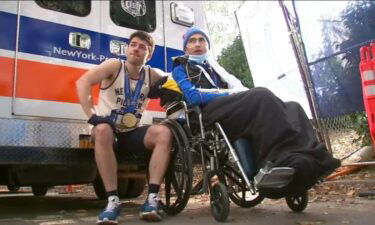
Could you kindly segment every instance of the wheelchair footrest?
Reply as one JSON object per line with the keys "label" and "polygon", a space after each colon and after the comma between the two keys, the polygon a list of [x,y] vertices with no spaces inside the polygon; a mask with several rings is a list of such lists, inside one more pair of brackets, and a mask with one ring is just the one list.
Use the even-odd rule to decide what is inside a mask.
{"label": "wheelchair footrest", "polygon": [[258,189],[265,188],[282,188],[289,184],[293,179],[294,173],[295,173],[295,169],[294,168],[286,167],[273,167],[275,168],[267,169],[268,168],[264,169],[264,168],[260,169],[256,176],[254,177],[254,181],[255,185]]}

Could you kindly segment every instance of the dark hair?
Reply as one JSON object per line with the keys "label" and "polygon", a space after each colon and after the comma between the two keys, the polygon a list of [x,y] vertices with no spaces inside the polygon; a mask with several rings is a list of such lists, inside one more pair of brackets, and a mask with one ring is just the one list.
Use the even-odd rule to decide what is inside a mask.
{"label": "dark hair", "polygon": [[131,42],[133,38],[137,37],[142,40],[147,42],[149,45],[150,56],[151,55],[152,55],[155,48],[155,42],[152,36],[146,32],[142,31],[137,31],[131,34],[129,39],[129,43]]}

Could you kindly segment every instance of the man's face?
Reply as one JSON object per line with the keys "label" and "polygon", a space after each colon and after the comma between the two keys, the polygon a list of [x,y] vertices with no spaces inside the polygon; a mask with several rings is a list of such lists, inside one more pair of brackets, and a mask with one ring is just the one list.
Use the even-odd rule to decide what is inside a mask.
{"label": "man's face", "polygon": [[151,57],[149,44],[145,41],[138,38],[139,37],[134,37],[129,44],[126,51],[127,59],[128,62],[137,65],[141,65],[146,63]]}
{"label": "man's face", "polygon": [[191,36],[187,42],[186,48],[185,49],[185,53],[188,55],[201,55],[207,53],[208,49],[208,45],[207,41],[203,35],[199,34],[195,34]]}

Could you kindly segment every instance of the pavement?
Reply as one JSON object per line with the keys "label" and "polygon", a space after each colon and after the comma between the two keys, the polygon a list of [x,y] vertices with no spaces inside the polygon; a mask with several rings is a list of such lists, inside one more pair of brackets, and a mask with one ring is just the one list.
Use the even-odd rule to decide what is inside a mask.
{"label": "pavement", "polygon": [[[375,220],[375,200],[371,198],[340,196],[335,195],[331,198],[328,196],[311,196],[308,206],[302,213],[295,213],[290,210],[283,199],[275,200],[266,199],[260,204],[252,208],[240,208],[231,203],[230,215],[226,223],[246,225],[250,224],[263,225],[275,224],[280,225],[319,225],[332,224],[373,225]],[[97,200],[93,195],[89,196],[79,193],[59,193],[51,191],[44,197],[35,197],[29,192],[23,192],[16,194],[11,194],[4,191],[0,193],[0,224],[9,225],[29,225],[91,224],[95,224],[99,212],[105,206],[106,202],[101,200]],[[166,216],[162,224],[197,225],[220,224],[214,220],[211,214],[207,195],[193,196],[189,202],[185,210],[176,216]],[[138,218],[139,207],[144,202],[142,198],[123,201],[124,209],[119,220],[119,224],[149,224],[148,222],[140,221]]]}

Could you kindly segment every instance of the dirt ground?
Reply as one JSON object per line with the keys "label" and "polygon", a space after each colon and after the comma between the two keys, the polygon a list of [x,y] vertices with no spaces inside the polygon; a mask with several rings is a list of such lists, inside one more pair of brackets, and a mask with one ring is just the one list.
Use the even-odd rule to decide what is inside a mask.
{"label": "dirt ground", "polygon": [[[249,209],[241,208],[231,203],[229,217],[227,223],[234,224],[255,224],[260,225],[265,224],[296,225],[316,225],[335,224],[372,225],[375,220],[375,197],[371,195],[364,197],[358,197],[362,193],[375,193],[375,172],[374,167],[367,167],[359,170],[354,173],[340,177],[335,180],[319,184],[310,190],[308,207],[301,213],[293,213],[286,204],[284,199],[275,200],[265,199],[261,204]],[[30,188],[22,187],[18,193],[14,194],[8,192],[6,187],[0,185],[0,224],[9,225],[30,225],[95,224],[98,214],[107,202],[97,199],[91,185],[76,185],[70,190],[65,186],[59,186],[49,190],[46,197],[33,197]],[[188,206],[179,214],[175,216],[166,216],[162,224],[200,225],[217,224],[211,214],[208,195],[191,196]],[[119,220],[119,224],[147,224],[138,219],[139,208],[145,199],[145,191],[138,199],[123,200],[123,211]]]}
{"label": "dirt ground", "polygon": [[[329,182],[319,185],[310,191],[309,195],[310,199],[308,206],[303,213],[293,213],[287,206],[284,199],[275,200],[265,199],[261,204],[249,209],[238,207],[231,203],[230,214],[227,223],[245,225],[251,224],[264,225],[274,224],[287,225],[318,225],[333,224],[372,225],[375,220],[375,200],[371,197],[358,197],[356,192],[375,187],[375,180],[356,182],[340,180],[342,181]],[[92,185],[74,186],[73,192],[67,192],[64,186],[58,187],[49,191],[46,197],[34,197],[27,188],[22,188],[19,194],[10,194],[4,191],[0,191],[0,224],[9,225],[41,225],[74,224],[95,224],[98,213],[105,206],[105,201],[97,200],[93,192]],[[175,216],[165,216],[163,224],[197,225],[218,224],[211,215],[208,195],[198,195],[191,198],[186,208],[179,214]],[[138,219],[139,206],[144,202],[144,195],[138,199],[123,200],[123,210],[118,224],[150,224]]]}
{"label": "dirt ground", "polygon": [[[307,208],[301,213],[293,213],[286,204],[284,199],[275,200],[265,199],[261,204],[249,209],[241,208],[231,203],[229,217],[227,223],[234,224],[249,224],[264,225],[268,224],[287,225],[315,225],[336,224],[343,225],[347,224],[356,225],[373,225],[375,220],[375,165],[361,168],[350,174],[338,177],[331,181],[327,181],[317,185],[309,191],[309,202]],[[95,224],[99,212],[107,202],[97,199],[91,185],[76,185],[69,188],[65,186],[60,186],[50,189],[46,197],[33,197],[30,188],[22,187],[18,193],[9,193],[6,187],[0,185],[0,224],[9,225],[28,225],[91,224]],[[217,223],[211,215],[208,195],[198,195],[191,197],[187,206],[181,213],[175,216],[166,216],[162,224],[200,225],[215,224]],[[123,211],[119,220],[119,224],[147,224],[138,219],[139,208],[145,198],[145,191],[138,199],[123,200]],[[332,140],[333,152],[336,157],[341,159],[359,147],[351,141],[356,136],[350,131],[347,135],[333,136]],[[195,177],[195,182],[200,178]]]}

